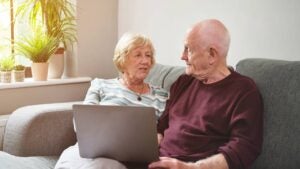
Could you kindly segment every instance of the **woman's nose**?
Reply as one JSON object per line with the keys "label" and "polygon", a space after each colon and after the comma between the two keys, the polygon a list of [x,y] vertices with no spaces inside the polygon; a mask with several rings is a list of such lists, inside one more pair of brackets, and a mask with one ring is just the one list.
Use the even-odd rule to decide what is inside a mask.
{"label": "woman's nose", "polygon": [[147,64],[151,62],[151,59],[148,59],[150,58],[144,55],[141,59],[141,63],[143,64]]}

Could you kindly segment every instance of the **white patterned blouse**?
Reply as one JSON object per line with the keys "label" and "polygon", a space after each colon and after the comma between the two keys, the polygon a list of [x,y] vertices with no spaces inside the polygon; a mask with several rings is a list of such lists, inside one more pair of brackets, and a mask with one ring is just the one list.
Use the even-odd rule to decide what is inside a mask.
{"label": "white patterned blouse", "polygon": [[150,88],[150,92],[140,95],[141,99],[136,99],[138,98],[138,94],[128,89],[123,85],[119,82],[118,78],[110,79],[101,79],[95,78],[91,83],[91,85],[84,100],[84,104],[92,104],[109,105],[113,105],[136,106],[141,106],[152,107],[156,109],[156,115],[158,119],[164,110],[166,102],[168,98],[169,94],[167,91],[159,87],[156,87],[149,84]]}

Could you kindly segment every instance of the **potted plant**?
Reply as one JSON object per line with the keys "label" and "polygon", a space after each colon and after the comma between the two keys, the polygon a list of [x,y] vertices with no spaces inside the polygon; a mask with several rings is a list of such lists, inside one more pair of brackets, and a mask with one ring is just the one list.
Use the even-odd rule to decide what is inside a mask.
{"label": "potted plant", "polygon": [[[75,11],[75,5],[69,0],[24,0],[21,4],[16,11],[16,15],[20,15],[24,17],[28,17],[30,24],[34,29],[38,27],[42,27],[47,35],[55,38],[60,40],[57,43],[58,49],[55,53],[53,57],[51,57],[49,69],[49,78],[59,78],[62,76],[64,68],[64,50],[68,50],[68,53],[73,53],[73,45],[77,40],[76,22]],[[61,53],[61,48],[63,50]]]}
{"label": "potted plant", "polygon": [[43,81],[47,80],[48,70],[48,61],[50,57],[54,54],[58,47],[57,44],[60,39],[56,37],[52,37],[47,34],[43,32],[41,28],[34,30],[33,34],[22,37],[22,38],[15,42],[15,48],[16,52],[26,57],[32,61],[33,62],[31,67],[33,79],[36,81]]}
{"label": "potted plant", "polygon": [[31,26],[35,28],[42,26],[47,31],[45,31],[49,36],[57,38],[62,42],[65,49],[73,45],[73,43],[77,41],[76,21],[75,18],[75,5],[69,0],[26,0],[17,8],[16,15],[27,16],[30,22]]}
{"label": "potted plant", "polygon": [[25,66],[20,64],[16,65],[15,65],[13,69],[13,73],[14,81],[17,82],[23,82],[25,78]]}
{"label": "potted plant", "polygon": [[13,69],[14,65],[14,60],[12,56],[8,56],[10,57],[5,57],[0,60],[0,77],[1,75],[0,81],[3,83],[10,83],[11,81],[11,73]]}

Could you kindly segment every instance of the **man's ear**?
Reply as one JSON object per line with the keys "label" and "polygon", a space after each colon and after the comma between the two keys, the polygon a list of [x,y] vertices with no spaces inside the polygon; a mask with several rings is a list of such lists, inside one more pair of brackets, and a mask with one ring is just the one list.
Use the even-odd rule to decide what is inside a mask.
{"label": "man's ear", "polygon": [[211,47],[209,49],[209,64],[211,65],[216,62],[217,58],[217,52],[215,48]]}

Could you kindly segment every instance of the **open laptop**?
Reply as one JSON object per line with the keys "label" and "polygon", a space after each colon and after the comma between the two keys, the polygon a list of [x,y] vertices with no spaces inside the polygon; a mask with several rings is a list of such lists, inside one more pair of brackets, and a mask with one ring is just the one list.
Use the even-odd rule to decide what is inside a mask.
{"label": "open laptop", "polygon": [[104,157],[113,159],[124,162],[147,163],[158,160],[158,146],[156,130],[156,124],[155,109],[148,107],[113,106],[101,105],[81,105],[77,104],[73,106],[74,118],[78,143],[79,147],[80,156],[86,158]]}

